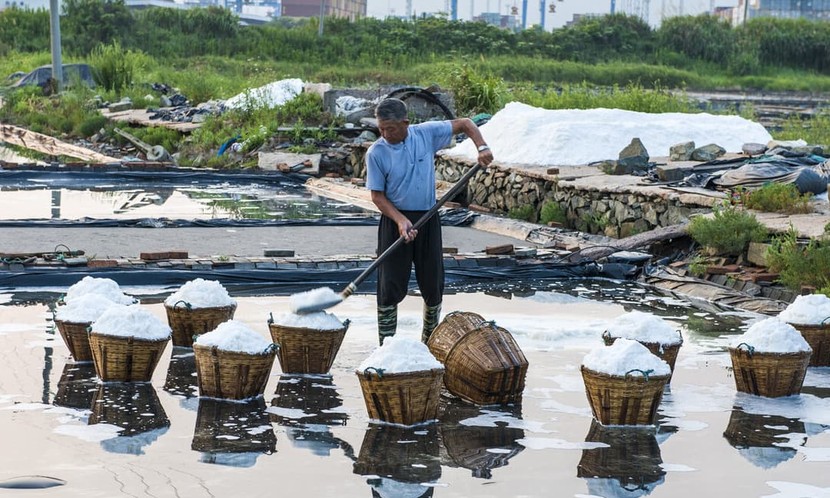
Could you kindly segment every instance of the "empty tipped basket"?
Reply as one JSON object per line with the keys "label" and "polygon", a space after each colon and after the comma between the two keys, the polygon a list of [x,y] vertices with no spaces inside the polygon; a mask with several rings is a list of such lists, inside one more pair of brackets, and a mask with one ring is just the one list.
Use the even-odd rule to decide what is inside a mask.
{"label": "empty tipped basket", "polygon": [[195,308],[185,301],[179,301],[172,306],[165,304],[168,323],[172,330],[173,345],[181,347],[192,347],[196,336],[212,331],[220,324],[232,319],[236,308],[236,304],[220,307],[209,307]]}
{"label": "empty tipped basket", "polygon": [[368,369],[357,373],[369,417],[376,420],[403,425],[412,425],[436,419],[444,373],[444,369],[437,369],[387,374],[374,369]]}
{"label": "empty tipped basket", "polygon": [[447,355],[458,340],[472,330],[486,322],[484,318],[473,312],[453,311],[445,316],[429,337],[427,344],[430,351],[440,363],[445,363]]}
{"label": "empty tipped basket", "polygon": [[196,362],[197,378],[200,396],[229,399],[245,399],[259,396],[263,393],[268,380],[276,353],[276,347],[270,347],[261,353],[257,354],[222,350],[214,346],[202,346],[197,343],[193,345]]}
{"label": "empty tipped basket", "polygon": [[670,375],[644,375],[640,370],[632,370],[623,376],[613,375],[595,371],[582,366],[581,370],[585,386],[586,393],[594,418],[604,425],[653,425],[656,420],[657,410],[662,399],[664,387],[668,381]]}
{"label": "empty tipped basket", "polygon": [[342,328],[326,330],[286,326],[275,323],[269,318],[269,329],[273,342],[280,346],[277,355],[283,373],[290,374],[328,374],[341,345],[350,322],[349,320],[344,320]]}
{"label": "empty tipped basket", "polygon": [[735,347],[729,347],[737,391],[767,397],[777,397],[793,395],[800,393],[811,355],[810,351],[779,353],[755,351],[752,347],[743,343]]}

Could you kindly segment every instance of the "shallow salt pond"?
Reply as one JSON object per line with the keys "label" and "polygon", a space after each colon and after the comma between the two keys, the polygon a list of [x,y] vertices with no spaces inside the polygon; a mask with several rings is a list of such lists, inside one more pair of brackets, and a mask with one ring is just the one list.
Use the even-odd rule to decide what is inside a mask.
{"label": "shallow salt pond", "polygon": [[[352,322],[329,376],[286,376],[276,361],[263,397],[242,404],[198,398],[193,350],[168,346],[149,384],[98,384],[91,364],[73,364],[62,340],[51,328],[50,302],[59,292],[32,295],[0,290],[0,432],[3,436],[0,482],[20,476],[47,476],[67,481],[62,487],[21,491],[0,489],[0,496],[160,497],[291,496],[471,497],[562,496],[635,497],[639,496],[830,497],[830,368],[809,368],[802,395],[772,400],[736,393],[726,346],[755,316],[700,311],[631,284],[585,281],[540,285],[545,290],[504,287],[445,295],[444,314],[454,310],[474,312],[512,332],[530,362],[522,404],[504,407],[481,407],[443,398],[437,423],[409,429],[369,422],[354,369],[377,344],[374,296],[355,295],[328,311]],[[634,309],[656,314],[680,328],[684,339],[671,385],[662,401],[657,429],[602,427],[593,422],[578,367],[586,352],[602,344],[601,334],[614,318]],[[268,338],[267,316],[288,311],[289,296],[239,297],[235,318]],[[401,306],[398,334],[420,338],[420,298],[410,295]],[[121,288],[141,298],[143,306],[165,320],[162,299],[173,290]]]}

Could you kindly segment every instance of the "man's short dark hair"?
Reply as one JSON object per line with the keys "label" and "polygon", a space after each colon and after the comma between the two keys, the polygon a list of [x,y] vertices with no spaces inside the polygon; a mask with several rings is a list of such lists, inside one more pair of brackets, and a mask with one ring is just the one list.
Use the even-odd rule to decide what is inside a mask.
{"label": "man's short dark hair", "polygon": [[386,98],[378,104],[375,111],[375,115],[378,120],[393,121],[403,121],[408,119],[407,109],[406,105],[402,100],[395,98]]}

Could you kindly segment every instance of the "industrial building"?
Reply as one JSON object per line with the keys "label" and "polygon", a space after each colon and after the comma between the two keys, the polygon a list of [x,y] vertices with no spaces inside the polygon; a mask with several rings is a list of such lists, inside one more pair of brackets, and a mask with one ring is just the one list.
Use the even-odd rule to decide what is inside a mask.
{"label": "industrial building", "polygon": [[367,7],[367,0],[281,0],[282,8],[281,15],[287,17],[310,17],[319,16],[322,9],[324,16],[332,16],[346,18],[351,20],[355,20],[359,18],[366,17]]}

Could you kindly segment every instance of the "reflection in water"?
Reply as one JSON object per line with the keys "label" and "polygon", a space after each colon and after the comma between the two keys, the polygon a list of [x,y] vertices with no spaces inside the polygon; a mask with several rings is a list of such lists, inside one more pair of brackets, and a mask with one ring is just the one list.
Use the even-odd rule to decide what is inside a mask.
{"label": "reflection in water", "polygon": [[106,450],[114,453],[143,454],[143,447],[149,445],[166,432],[170,422],[151,383],[107,383],[99,384],[92,403],[92,413],[89,418],[89,425],[99,424],[110,424],[123,428],[118,437],[102,441],[101,445]]}
{"label": "reflection in water", "polygon": [[365,433],[358,457],[353,467],[353,472],[358,475],[373,476],[366,481],[372,487],[372,496],[385,498],[398,497],[432,497],[434,488],[423,484],[437,481],[441,476],[441,466],[439,458],[438,426],[434,424],[424,426],[406,427],[381,424],[370,424]]}
{"label": "reflection in water", "polygon": [[210,398],[199,398],[197,419],[191,449],[204,453],[199,461],[239,467],[251,467],[260,454],[272,454],[276,449],[276,437],[265,410],[265,401],[260,397],[243,402]]}
{"label": "reflection in water", "polygon": [[69,363],[64,366],[63,372],[58,382],[58,388],[53,400],[53,405],[70,408],[86,410],[90,409],[99,385],[96,376],[94,364],[90,363]]}
{"label": "reflection in water", "polygon": [[781,437],[787,434],[807,432],[804,425],[800,420],[775,415],[757,414],[748,413],[736,408],[732,411],[728,425],[723,435],[731,445],[737,449],[741,455],[754,465],[765,469],[774,468],[783,462],[791,459],[797,454],[797,450],[790,447],[781,447],[776,445],[787,441]]}
{"label": "reflection in water", "polygon": [[[441,440],[443,444],[441,448],[441,461],[443,465],[463,467],[471,470],[473,477],[488,479],[492,476],[491,469],[508,465],[508,460],[522,451],[524,447],[515,441],[524,437],[523,429],[508,426],[505,422],[497,421],[491,426],[475,426],[463,425],[458,422],[480,416],[482,412],[479,407],[456,399],[443,398],[439,410]],[[517,419],[521,419],[521,405],[510,407],[501,407],[489,406],[487,412],[499,411]]]}
{"label": "reflection in water", "polygon": [[175,396],[182,397],[186,400],[198,396],[198,389],[196,373],[196,364],[194,352],[191,348],[177,347],[173,347],[172,353],[165,382],[163,389],[171,394]]}
{"label": "reflection in water", "polygon": [[349,418],[348,414],[341,411],[342,400],[335,387],[330,376],[300,375],[281,375],[269,410],[271,422],[286,426],[286,433],[295,447],[306,448],[319,456],[330,456],[331,449],[342,449],[347,456],[353,458],[354,450],[348,443],[334,436],[330,430],[330,426],[345,426]]}
{"label": "reflection in water", "polygon": [[585,441],[605,443],[610,447],[584,450],[577,469],[577,476],[586,479],[589,494],[606,497],[637,497],[650,494],[656,486],[664,482],[665,471],[661,467],[662,459],[654,428],[645,426],[641,427],[604,426],[593,419]]}

